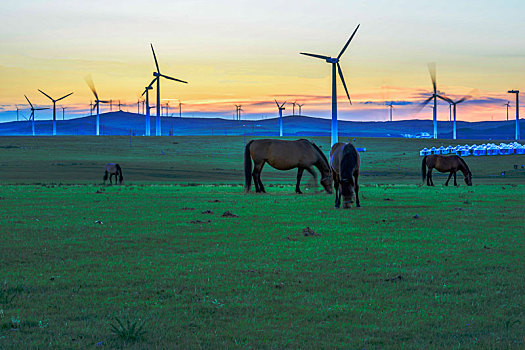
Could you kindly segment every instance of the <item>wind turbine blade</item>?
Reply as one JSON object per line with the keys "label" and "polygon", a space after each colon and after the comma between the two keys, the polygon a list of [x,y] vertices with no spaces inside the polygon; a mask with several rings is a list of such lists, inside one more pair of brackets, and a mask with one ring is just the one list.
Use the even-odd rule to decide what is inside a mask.
{"label": "wind turbine blade", "polygon": [[157,70],[157,71],[160,75],[160,70],[156,56],[154,50],[153,45],[150,43],[153,54],[153,55],[155,62]]}
{"label": "wind turbine blade", "polygon": [[168,79],[179,82],[184,83],[186,83],[187,85],[188,82],[181,80],[168,76],[161,74],[160,75],[160,76],[165,78]]}
{"label": "wind turbine blade", "polygon": [[42,90],[38,89],[38,91],[45,95],[47,97],[51,100],[53,101],[53,98],[52,98],[44,92]]}
{"label": "wind turbine blade", "polygon": [[153,79],[147,87],[148,89],[152,87],[152,86],[156,81],[158,78],[159,77],[157,77]]}
{"label": "wind turbine blade", "polygon": [[445,96],[437,95],[435,95],[439,98],[445,101],[446,102],[451,103],[449,104],[454,104],[454,102],[449,98]]}
{"label": "wind turbine blade", "polygon": [[68,94],[62,97],[61,97],[54,102],[59,101],[73,94],[73,92],[72,92]]}
{"label": "wind turbine blade", "polygon": [[460,100],[456,101],[456,104],[461,103],[471,98],[472,97],[471,95],[467,95],[467,96],[462,97]]}
{"label": "wind turbine blade", "polygon": [[339,75],[346,93],[349,100],[350,104],[352,104],[347,88],[344,78],[342,70],[340,65],[338,61],[337,66]]}
{"label": "wind turbine blade", "polygon": [[431,96],[421,103],[420,103],[415,111],[415,113],[419,113],[434,97],[434,95]]}
{"label": "wind turbine blade", "polygon": [[438,91],[437,90],[436,73],[436,64],[434,63],[430,63],[428,64],[429,74],[430,72],[431,79],[433,86],[434,92]]}
{"label": "wind turbine blade", "polygon": [[301,52],[300,54],[313,57],[326,60],[326,59],[330,59],[330,57],[322,55],[307,53],[305,53]]}
{"label": "wind turbine blade", "polygon": [[339,54],[337,58],[338,59],[342,56],[345,51],[353,38],[360,26],[360,24],[358,24],[358,25],[349,39]]}
{"label": "wind turbine blade", "polygon": [[98,100],[98,95],[95,88],[93,81],[90,75],[87,75],[85,78],[86,83],[87,83],[94,95],[97,100]]}
{"label": "wind turbine blade", "polygon": [[103,103],[108,103],[111,101],[107,100],[98,100],[98,102]]}
{"label": "wind turbine blade", "polygon": [[36,108],[33,110],[46,110],[51,108]]}
{"label": "wind turbine blade", "polygon": [[286,103],[288,101],[283,102],[280,106],[280,108],[281,108],[285,109],[283,107]]}
{"label": "wind turbine blade", "polygon": [[30,104],[31,108],[33,108],[33,106],[29,100],[26,95],[24,95],[29,104]]}

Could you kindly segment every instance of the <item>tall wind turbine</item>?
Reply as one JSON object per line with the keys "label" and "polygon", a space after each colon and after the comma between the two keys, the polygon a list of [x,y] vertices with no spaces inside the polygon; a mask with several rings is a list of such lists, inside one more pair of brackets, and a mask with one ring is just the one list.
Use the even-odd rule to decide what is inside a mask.
{"label": "tall wind turbine", "polygon": [[[505,104],[503,105],[506,106],[506,118],[507,122],[509,120],[509,116],[508,111],[510,106],[510,102],[509,101]],[[18,121],[18,116],[17,119]],[[18,109],[17,110],[18,112]]]}
{"label": "tall wind turbine", "polygon": [[95,96],[95,103],[93,107],[94,108],[95,106],[97,111],[96,118],[96,135],[99,136],[100,124],[99,111],[100,107],[100,103],[107,103],[110,101],[104,100],[99,100],[98,94],[97,93],[93,82],[91,78],[92,77],[88,75],[85,79],[86,82]]}
{"label": "tall wind turbine", "polygon": [[437,121],[437,99],[438,97],[442,99],[443,99],[443,97],[439,95],[437,91],[436,68],[435,63],[430,63],[428,66],[429,71],[431,78],[431,79],[433,86],[433,92],[431,96],[426,100],[422,103],[422,106],[426,105],[426,104],[432,100],[433,100],[434,104],[433,111],[433,129],[434,133],[433,138],[436,139],[438,138]]}
{"label": "tall wind turbine", "polygon": [[282,111],[285,110],[284,104],[285,106],[286,102],[286,101],[281,104],[281,106],[275,99],[275,102],[278,108],[279,112],[280,135],[278,136],[282,137],[283,135],[283,124],[282,115]]}
{"label": "tall wind turbine", "polygon": [[67,109],[67,107],[61,106],[61,107],[63,111],[63,122],[65,119],[65,109]]}
{"label": "tall wind turbine", "polygon": [[293,109],[292,116],[296,115],[295,114],[295,107],[297,103],[296,102],[295,100],[293,103],[292,101]]}
{"label": "tall wind turbine", "polygon": [[519,115],[519,90],[509,90],[508,93],[514,93],[516,96],[516,122],[515,135],[515,139],[518,140],[520,139],[520,134]]}
{"label": "tall wind turbine", "polygon": [[321,59],[323,59],[328,63],[332,64],[332,119],[331,138],[331,142],[332,146],[338,142],[338,136],[337,113],[337,103],[336,80],[336,71],[338,72],[342,83],[347,95],[348,99],[351,105],[351,101],[344,78],[342,70],[340,66],[339,61],[341,57],[347,48],[357,31],[360,25],[358,25],[355,30],[342,49],[339,54],[336,58],[316,54],[306,53],[301,53],[301,54]]}
{"label": "tall wind turbine", "polygon": [[40,92],[48,98],[53,102],[53,136],[56,136],[56,102],[61,100],[73,94],[73,92],[70,93],[57,99],[54,99],[44,92],[42,90],[38,89],[39,93]]}
{"label": "tall wind turbine", "polygon": [[243,111],[242,106],[243,105],[235,105],[236,109],[236,120],[240,122],[241,120],[241,111]]}
{"label": "tall wind turbine", "polygon": [[152,44],[150,43],[157,71],[152,73],[157,83],[157,93],[156,100],[157,98],[156,111],[156,135],[161,137],[161,106],[160,99],[161,101],[160,94],[160,78],[162,77],[171,80],[183,83],[188,83],[185,81],[181,80],[165,75],[161,74],[158,62]]}
{"label": "tall wind turbine", "polygon": [[[19,110],[18,105],[15,105],[16,109],[17,117],[17,121],[19,121]],[[508,108],[507,110],[507,120],[508,118]]]}
{"label": "tall wind turbine", "polygon": [[447,102],[452,106],[453,106],[453,139],[457,139],[456,117],[456,105],[461,103],[467,100],[472,97],[469,95],[465,96],[460,99],[456,101],[454,101],[450,98],[438,95],[437,94],[438,97]]}
{"label": "tall wind turbine", "polygon": [[157,79],[153,79],[149,85],[145,87],[145,89],[141,96],[141,97],[145,95],[146,95],[145,99],[146,107],[146,117],[145,132],[146,136],[150,136],[151,135],[150,128],[150,115],[149,96],[149,90],[151,90],[153,85],[156,80]]}
{"label": "tall wind turbine", "polygon": [[24,95],[31,107],[31,112],[30,119],[32,126],[32,135],[35,136],[35,111],[38,110],[46,110],[50,108],[34,108],[34,107],[29,100],[26,95]]}

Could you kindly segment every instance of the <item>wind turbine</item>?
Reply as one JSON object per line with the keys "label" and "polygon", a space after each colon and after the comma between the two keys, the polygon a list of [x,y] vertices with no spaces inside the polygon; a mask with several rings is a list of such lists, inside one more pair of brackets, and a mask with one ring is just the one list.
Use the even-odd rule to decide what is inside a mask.
{"label": "wind turbine", "polygon": [[57,99],[54,99],[44,92],[42,90],[38,89],[39,93],[40,92],[47,97],[53,102],[53,136],[56,136],[56,102],[61,100],[73,94],[73,92],[70,93]]}
{"label": "wind turbine", "polygon": [[342,83],[345,90],[350,103],[351,105],[351,100],[347,89],[342,70],[340,66],[339,61],[341,57],[347,48],[357,31],[360,25],[358,25],[351,36],[348,40],[339,54],[336,58],[316,54],[306,53],[301,52],[302,55],[310,56],[315,58],[324,59],[328,63],[332,64],[332,119],[331,138],[331,142],[332,146],[338,142],[338,136],[337,113],[337,103],[336,80],[336,71],[338,72]]}
{"label": "wind turbine", "polygon": [[65,109],[67,109],[67,107],[61,106],[61,107],[63,111],[63,121],[65,120],[65,116],[64,118],[65,113]]}
{"label": "wind turbine", "polygon": [[152,44],[150,43],[157,71],[152,73],[157,83],[157,93],[156,100],[157,98],[156,111],[156,135],[161,137],[161,120],[160,115],[161,117],[160,90],[160,78],[162,77],[171,80],[183,83],[188,83],[185,81],[181,80],[165,75],[161,74],[158,62]]}
{"label": "wind turbine", "polygon": [[463,102],[467,100],[472,97],[469,95],[467,95],[456,101],[454,101],[450,98],[437,95],[438,97],[447,102],[451,105],[453,106],[453,139],[456,139],[457,134],[456,121],[456,105]]}
{"label": "wind turbine", "polygon": [[519,90],[509,90],[508,93],[514,93],[516,96],[516,122],[515,135],[515,139],[518,140],[520,139],[520,134],[519,115]]}
{"label": "wind turbine", "polygon": [[104,100],[99,100],[94,84],[91,78],[92,77],[88,75],[85,79],[86,82],[95,96],[95,103],[93,107],[94,108],[95,106],[97,110],[96,121],[96,135],[99,136],[100,124],[100,119],[99,115],[100,103],[107,103],[110,101]]}
{"label": "wind turbine", "polygon": [[149,90],[151,90],[153,85],[156,80],[156,78],[151,81],[151,83],[147,86],[146,86],[144,91],[141,96],[141,97],[145,95],[146,95],[145,99],[146,107],[145,106],[146,112],[146,117],[145,132],[146,136],[150,136],[151,135],[150,128],[150,115],[149,96]]}
{"label": "wind turbine", "polygon": [[[15,105],[16,109],[17,117],[17,121],[19,121],[19,110],[18,105]],[[507,110],[507,117],[508,115],[508,108]],[[507,118],[508,120],[508,117]]]}
{"label": "wind turbine", "polygon": [[293,107],[293,111],[292,115],[295,115],[295,107],[297,103],[296,102],[295,100],[294,102],[292,102]]}
{"label": "wind turbine", "polygon": [[35,136],[35,111],[38,110],[46,110],[50,108],[34,108],[34,107],[29,100],[26,95],[24,95],[31,107],[31,114],[29,120],[31,121],[32,125],[32,135]]}
{"label": "wind turbine", "polygon": [[433,124],[434,134],[433,139],[437,139],[438,135],[437,126],[437,99],[438,97],[448,102],[448,101],[438,94],[437,91],[436,68],[435,63],[432,63],[428,65],[429,72],[431,77],[431,79],[433,86],[433,92],[431,96],[421,104],[423,106],[425,105],[433,99],[434,103],[433,114]]}
{"label": "wind turbine", "polygon": [[305,103],[301,104],[297,103],[297,105],[299,108],[299,116],[301,116],[301,109],[304,104]]}
{"label": "wind turbine", "polygon": [[242,106],[243,105],[235,105],[236,109],[236,120],[239,121],[241,120],[241,111],[243,111]]}
{"label": "wind turbine", "polygon": [[390,122],[392,122],[393,118],[392,119],[393,107],[394,109],[393,104],[393,103],[392,100],[389,104],[385,104],[390,107]]}
{"label": "wind turbine", "polygon": [[284,104],[285,106],[286,102],[286,101],[279,105],[279,104],[275,99],[275,102],[278,108],[279,112],[280,135],[278,136],[282,137],[283,135],[283,124],[282,115],[282,111],[285,110]]}
{"label": "wind turbine", "polygon": [[179,99],[179,118],[182,118],[182,103]]}
{"label": "wind turbine", "polygon": [[[509,101],[505,104],[503,105],[507,107],[506,110],[507,114],[506,115],[507,119],[506,117],[507,122],[509,120],[509,116],[508,111],[510,106],[510,102]],[[18,121],[18,116],[17,119]],[[18,109],[17,110],[18,112]]]}

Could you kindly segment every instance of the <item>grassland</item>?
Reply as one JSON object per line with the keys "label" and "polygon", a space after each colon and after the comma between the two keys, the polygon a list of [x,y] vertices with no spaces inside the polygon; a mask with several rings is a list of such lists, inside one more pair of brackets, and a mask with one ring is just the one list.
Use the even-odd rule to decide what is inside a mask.
{"label": "grassland", "polygon": [[[242,187],[242,138],[207,138],[204,147],[198,148],[203,138],[131,138],[107,138],[83,138],[46,138],[0,138],[0,204],[2,220],[0,234],[0,348],[182,348],[186,349],[215,348],[522,348],[525,343],[523,221],[524,174],[512,165],[525,163],[523,156],[467,159],[474,174],[475,187],[421,187],[419,158],[414,152],[423,145],[405,140],[359,139],[357,144],[370,150],[363,154],[362,209],[333,210],[333,197],[304,182],[305,195],[293,195],[293,173],[264,172],[268,195],[244,194]],[[110,331],[116,317],[124,321],[145,321],[143,338],[126,342]],[[111,160],[123,164],[125,186],[100,186],[102,165]],[[327,139],[315,139],[327,150]],[[316,234],[304,235],[303,230],[308,227]],[[237,217],[221,216],[228,210]]]}

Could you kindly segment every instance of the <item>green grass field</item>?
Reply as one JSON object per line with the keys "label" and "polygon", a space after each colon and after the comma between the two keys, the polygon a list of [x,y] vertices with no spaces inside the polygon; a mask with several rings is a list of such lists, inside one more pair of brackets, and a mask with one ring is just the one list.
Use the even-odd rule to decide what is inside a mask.
{"label": "green grass field", "polygon": [[[0,237],[0,348],[203,348],[357,348],[362,349],[419,348],[523,348],[525,341],[524,288],[525,260],[523,252],[525,173],[512,165],[525,163],[525,156],[467,158],[475,185],[467,188],[459,175],[460,187],[442,187],[446,175],[434,176],[436,187],[421,187],[419,147],[435,144],[430,140],[358,139],[356,144],[369,150],[362,154],[361,209],[333,210],[333,196],[324,194],[305,176],[302,195],[293,194],[295,172],[263,171],[268,194],[243,194],[242,160],[243,138],[131,138],[118,138],[0,138],[0,206],[2,219]],[[124,168],[124,186],[101,186],[104,163],[117,160]],[[119,326],[116,320],[143,323],[144,334],[135,340],[112,333],[111,324]],[[314,139],[327,151],[328,139]],[[303,230],[309,227],[315,233],[305,236]],[[227,210],[236,216],[222,216]]]}

